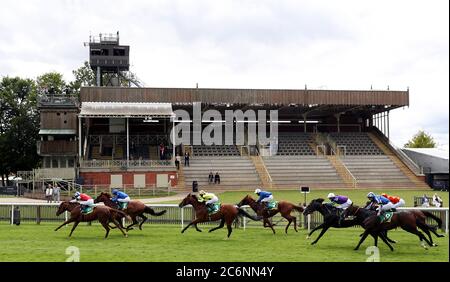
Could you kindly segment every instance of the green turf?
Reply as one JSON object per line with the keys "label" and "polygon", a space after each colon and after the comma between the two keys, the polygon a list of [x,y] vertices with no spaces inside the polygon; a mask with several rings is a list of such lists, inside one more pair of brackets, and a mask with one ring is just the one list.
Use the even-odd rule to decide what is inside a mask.
{"label": "green turf", "polygon": [[[331,190],[313,190],[306,195],[307,202],[316,198],[326,198],[329,192],[333,192],[337,195],[346,195],[357,205],[364,205],[368,199],[366,197],[368,192],[373,191],[369,189],[334,190],[330,189]],[[384,192],[390,195],[398,195],[406,201],[406,206],[412,207],[414,204],[414,196],[423,196],[425,193],[429,198],[434,194],[434,190],[410,190],[400,189],[396,190],[392,189],[386,190],[373,190],[374,193],[379,194]],[[254,194],[254,189],[246,191],[230,192],[218,193],[217,195],[222,203],[238,203],[244,196],[248,194],[257,199],[257,194]],[[284,191],[274,190],[273,193],[275,200],[286,200],[295,203],[304,203],[304,194],[302,194],[297,190],[286,190]],[[437,192],[444,202],[444,206],[448,206],[449,200],[449,192]],[[177,203],[180,201],[171,201],[163,203]],[[215,193],[213,188],[212,188],[206,191]]]}
{"label": "green turf", "polygon": [[[373,244],[373,239],[369,238],[357,252],[353,250],[359,238],[361,228],[339,229],[332,229],[314,246],[310,245],[311,240],[306,240],[306,230],[302,229],[297,233],[291,229],[286,236],[282,231],[283,226],[276,226],[277,234],[273,235],[270,230],[261,228],[234,229],[230,239],[225,241],[226,229],[218,230],[212,233],[207,233],[208,226],[201,226],[204,232],[200,233],[190,228],[184,234],[180,234],[180,226],[172,225],[144,225],[144,231],[130,230],[128,238],[124,238],[118,230],[112,230],[108,239],[103,239],[104,229],[96,223],[89,227],[84,223],[80,224],[72,238],[68,238],[71,226],[63,228],[56,232],[52,230],[58,225],[47,223],[39,225],[30,223],[17,226],[8,225],[3,223],[0,227],[0,261],[41,262],[63,262],[70,256],[66,254],[66,248],[74,246],[80,249],[80,262],[93,261],[158,261],[169,262],[173,261],[184,262],[215,261],[244,262],[273,262],[277,261],[296,262],[354,261],[363,263],[370,256],[366,254],[366,248]],[[390,231],[389,236],[399,242],[394,245],[395,251],[391,252],[380,240],[380,261],[388,262],[405,261],[415,262],[434,261],[449,261],[448,237],[434,239],[439,246],[425,250],[419,246],[419,241],[417,237],[404,231]],[[311,236],[316,239],[317,233]]]}

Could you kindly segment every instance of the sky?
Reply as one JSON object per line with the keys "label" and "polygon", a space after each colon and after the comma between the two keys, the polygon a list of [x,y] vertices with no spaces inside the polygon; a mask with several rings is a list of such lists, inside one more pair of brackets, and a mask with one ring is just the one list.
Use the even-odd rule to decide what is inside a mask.
{"label": "sky", "polygon": [[130,45],[131,70],[149,87],[195,87],[197,83],[200,88],[257,88],[302,89],[307,85],[308,89],[371,89],[410,90],[410,105],[390,112],[390,138],[395,145],[401,147],[420,129],[433,136],[439,148],[449,149],[449,0],[415,1],[390,0],[364,1],[355,0],[325,1],[264,1],[209,1],[169,1],[86,1],[64,0],[47,1],[3,0],[0,14],[0,76],[16,76],[34,78],[46,72],[55,71],[62,73],[66,81],[73,80],[72,70],[77,69],[88,59],[88,48],[82,44],[89,41],[89,35],[120,32],[120,44]]}

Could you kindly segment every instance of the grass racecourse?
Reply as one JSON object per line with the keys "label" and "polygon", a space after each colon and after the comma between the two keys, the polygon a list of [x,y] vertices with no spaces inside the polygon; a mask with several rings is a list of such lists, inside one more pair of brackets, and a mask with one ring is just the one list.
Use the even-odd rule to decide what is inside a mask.
{"label": "grass racecourse", "polygon": [[[131,230],[127,239],[117,230],[111,230],[109,238],[104,240],[104,230],[97,222],[90,226],[81,222],[71,238],[67,238],[72,226],[64,227],[55,233],[54,229],[61,223],[24,223],[18,226],[8,224],[4,222],[0,224],[0,262],[63,262],[71,258],[73,247],[78,248],[80,262],[191,262],[360,262],[364,262],[374,254],[367,248],[373,245],[373,239],[369,237],[357,252],[353,250],[359,239],[362,228],[330,229],[315,246],[310,244],[320,233],[314,233],[311,240],[306,240],[307,230],[300,228],[298,234],[291,228],[286,236],[283,231],[285,223],[276,226],[277,232],[274,236],[270,230],[256,227],[234,229],[230,239],[226,240],[226,228],[210,233],[206,231],[213,226],[199,226],[204,231],[200,233],[191,228],[181,235],[181,225],[145,224],[143,230]],[[418,237],[399,229],[390,231],[389,236],[398,242],[393,253],[380,239],[379,244],[379,261],[384,262],[449,262],[449,237],[432,238],[439,246],[425,250],[420,246]],[[325,197],[328,192],[349,195],[356,204],[364,204],[368,190],[355,190],[333,191],[313,191],[307,196],[308,203],[312,198]],[[287,200],[298,203],[303,201],[303,195],[296,191],[277,191],[273,194],[277,200]],[[424,191],[390,190],[385,192],[402,196],[407,202],[407,206],[412,206],[414,196],[423,195]],[[219,195],[223,203],[237,203],[247,192],[227,192]],[[440,195],[448,205],[448,193],[441,192]],[[427,195],[432,196],[433,191],[427,190]]]}

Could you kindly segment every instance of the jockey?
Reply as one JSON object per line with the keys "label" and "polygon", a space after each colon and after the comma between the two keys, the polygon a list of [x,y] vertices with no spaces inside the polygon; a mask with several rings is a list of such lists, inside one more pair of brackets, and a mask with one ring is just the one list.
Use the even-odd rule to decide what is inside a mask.
{"label": "jockey", "polygon": [[389,199],[380,195],[376,195],[372,192],[369,192],[367,195],[368,199],[373,203],[379,204],[378,213],[377,215],[380,215],[381,211],[386,211],[392,209],[394,205]]}
{"label": "jockey", "polygon": [[395,209],[397,208],[405,205],[405,201],[401,198],[397,196],[392,196],[385,194],[387,193],[382,193],[381,196],[382,196],[390,200],[390,201],[393,205],[394,210]]}
{"label": "jockey", "polygon": [[69,202],[79,202],[81,206],[82,210],[84,210],[86,206],[91,207],[95,206],[94,205],[94,200],[88,195],[77,191],[74,195],[72,200]]}
{"label": "jockey", "polygon": [[112,194],[115,196],[110,200],[112,201],[119,204],[119,209],[121,209],[122,208],[120,204],[121,203],[126,203],[130,202],[130,198],[126,193],[122,192],[117,189],[113,189]]}
{"label": "jockey", "polygon": [[343,220],[345,217],[345,212],[344,212],[348,207],[352,205],[352,202],[348,197],[340,195],[336,195],[333,193],[329,193],[327,197],[331,202],[334,207],[338,209],[340,217],[339,221]]}
{"label": "jockey", "polygon": [[260,202],[265,204],[265,205],[267,209],[269,204],[272,200],[273,202],[273,196],[271,192],[266,191],[262,191],[263,190],[259,189],[260,188],[256,189],[254,193],[258,195],[259,197],[257,201],[257,203],[261,203]]}
{"label": "jockey", "polygon": [[212,210],[214,206],[215,203],[219,201],[218,197],[214,194],[212,193],[208,193],[203,190],[202,189],[199,193],[198,201],[201,202],[206,202],[206,208],[207,206],[208,210]]}

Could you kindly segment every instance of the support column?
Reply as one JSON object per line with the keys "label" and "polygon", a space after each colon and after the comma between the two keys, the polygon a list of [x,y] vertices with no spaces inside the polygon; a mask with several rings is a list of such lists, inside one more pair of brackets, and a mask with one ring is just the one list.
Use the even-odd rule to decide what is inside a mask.
{"label": "support column", "polygon": [[101,86],[101,70],[100,66],[97,66],[96,80],[97,86]]}
{"label": "support column", "polygon": [[78,128],[79,130],[78,135],[79,153],[78,151],[79,160],[83,159],[82,158],[82,135],[81,137],[82,133],[81,122],[82,120],[80,116],[78,119]]}
{"label": "support column", "polygon": [[172,160],[174,164],[175,160],[175,156],[176,158],[175,154],[176,150],[175,151],[176,142],[175,137],[176,139],[175,130],[175,119],[173,116],[172,121],[172,148],[173,146],[172,153]]}
{"label": "support column", "polygon": [[389,119],[389,115],[390,111],[388,111],[387,114],[387,136],[390,141],[390,130]]}
{"label": "support column", "polygon": [[304,125],[304,131],[306,134],[307,130],[306,124],[307,118],[307,114],[304,114],[303,117],[304,121],[303,119]]}
{"label": "support column", "polygon": [[126,121],[126,132],[127,148],[127,163],[128,165],[129,157],[129,119],[127,116]]}
{"label": "support column", "polygon": [[337,121],[337,132],[340,133],[340,117],[341,113],[336,114],[334,116],[336,117]]}

